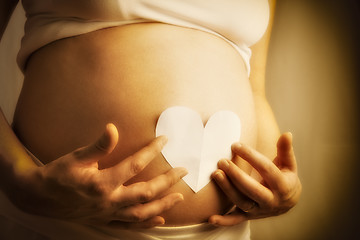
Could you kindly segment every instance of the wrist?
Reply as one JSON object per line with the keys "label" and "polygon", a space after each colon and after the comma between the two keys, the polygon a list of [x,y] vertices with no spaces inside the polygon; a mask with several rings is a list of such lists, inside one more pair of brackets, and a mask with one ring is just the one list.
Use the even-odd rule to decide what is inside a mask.
{"label": "wrist", "polygon": [[16,207],[25,212],[34,213],[34,204],[39,200],[35,193],[39,191],[40,183],[39,185],[40,167],[35,166],[27,167],[21,166],[21,168],[15,164],[11,164],[11,161],[7,161],[0,155],[0,174],[1,178],[0,185],[0,190],[4,192],[7,197]]}

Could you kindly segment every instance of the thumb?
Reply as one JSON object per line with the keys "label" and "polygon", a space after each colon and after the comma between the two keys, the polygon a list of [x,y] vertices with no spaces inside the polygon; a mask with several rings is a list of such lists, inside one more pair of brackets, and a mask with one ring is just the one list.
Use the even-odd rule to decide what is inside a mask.
{"label": "thumb", "polygon": [[104,132],[100,138],[99,138],[93,143],[85,147],[79,149],[74,152],[74,154],[76,158],[83,162],[97,162],[100,158],[105,156],[109,154],[113,151],[117,144],[118,140],[118,133],[117,129],[114,124],[110,123],[108,124],[107,124]]}
{"label": "thumb", "polygon": [[293,142],[292,137],[292,133],[288,132],[281,135],[277,143],[277,159],[276,159],[278,163],[282,168],[284,167],[288,168],[292,170],[296,170],[296,161],[292,143]]}

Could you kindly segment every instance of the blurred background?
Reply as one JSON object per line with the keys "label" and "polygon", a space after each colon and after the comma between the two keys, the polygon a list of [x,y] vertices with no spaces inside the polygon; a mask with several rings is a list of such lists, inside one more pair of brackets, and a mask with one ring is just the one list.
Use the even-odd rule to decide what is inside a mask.
{"label": "blurred background", "polygon": [[[273,239],[279,240],[326,239],[360,239],[360,223],[357,219],[360,215],[360,160],[357,153],[360,146],[359,132],[360,112],[359,101],[360,81],[360,5],[358,0],[278,0],[268,63],[267,80],[267,95],[282,131],[291,131],[294,136],[294,143],[299,169],[299,174],[303,184],[303,193],[299,204],[285,215],[252,222],[252,240]],[[15,63],[16,56],[20,43],[25,18],[22,8],[18,6],[0,44],[0,104],[7,118],[11,121],[22,83],[22,75]]]}
{"label": "blurred background", "polygon": [[267,70],[267,93],[281,130],[293,132],[295,150],[299,167],[299,174],[303,184],[303,193],[298,205],[288,213],[278,217],[254,221],[252,225],[254,240],[267,239],[360,239],[360,223],[358,219],[360,212],[360,179],[359,174],[360,166],[359,149],[360,145],[359,132],[360,50],[360,0],[278,0]]}

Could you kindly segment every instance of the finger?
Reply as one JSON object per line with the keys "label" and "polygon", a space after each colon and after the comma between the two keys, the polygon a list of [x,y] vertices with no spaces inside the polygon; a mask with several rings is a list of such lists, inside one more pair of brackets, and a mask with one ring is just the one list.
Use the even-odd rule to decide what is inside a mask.
{"label": "finger", "polygon": [[241,211],[236,211],[227,215],[214,215],[209,218],[208,222],[211,224],[218,226],[231,226],[239,224],[247,220],[249,220],[249,218],[246,213],[240,212]]}
{"label": "finger", "polygon": [[231,183],[222,170],[216,170],[212,176],[213,178],[219,186],[231,201],[233,203],[239,208],[243,210],[247,210],[252,209],[254,205],[252,204],[255,202],[241,192]]}
{"label": "finger", "polygon": [[286,180],[281,171],[272,161],[265,156],[248,146],[237,143],[232,145],[232,151],[239,156],[245,160],[257,170],[264,180],[270,187],[272,190],[276,190],[280,188],[286,181]]}
{"label": "finger", "polygon": [[159,155],[162,149],[167,142],[167,138],[164,136],[160,136],[151,141],[150,143],[139,151],[119,163],[113,167],[106,170],[109,171],[108,176],[119,176],[121,183],[126,182],[134,176],[138,174],[158,155]]}
{"label": "finger", "polygon": [[296,171],[297,169],[297,165],[295,156],[292,144],[292,134],[288,132],[281,135],[277,143],[277,156],[275,160],[280,168],[287,168],[292,171]]}
{"label": "finger", "polygon": [[159,215],[165,211],[168,210],[178,203],[184,200],[183,195],[179,193],[172,193],[160,199],[156,200],[143,204],[139,204],[129,207],[118,210],[114,217],[118,220],[126,222],[142,222]]}
{"label": "finger", "polygon": [[170,188],[175,184],[182,178],[187,174],[187,170],[184,168],[175,168],[170,170],[166,173],[158,176],[147,182],[143,182],[135,183],[126,187],[124,186],[119,187],[117,191],[115,191],[112,197],[112,202],[118,202],[122,204],[127,204],[132,205],[138,203],[144,203],[150,201],[155,198],[162,193]]}
{"label": "finger", "polygon": [[158,226],[165,224],[165,220],[163,217],[159,216],[156,216],[142,222],[137,222],[135,223],[131,222],[113,221],[107,224],[108,227],[116,229],[139,229],[150,228]]}
{"label": "finger", "polygon": [[78,159],[82,162],[92,162],[96,161],[97,162],[100,158],[105,156],[109,154],[113,151],[117,144],[118,140],[118,133],[117,128],[112,124],[110,123],[106,125],[106,128],[102,136],[95,142],[94,143],[87,146],[79,149],[73,152],[73,153],[77,159]]}
{"label": "finger", "polygon": [[[243,193],[249,199],[254,201],[260,205],[269,205],[272,201],[274,197],[273,192],[250,176],[245,172],[241,169],[237,167],[234,163],[228,160],[224,159],[219,161],[218,166],[220,169],[224,171],[226,175],[234,186],[235,186],[237,190]],[[253,203],[247,200],[246,205],[241,207],[241,202],[239,207],[242,209],[249,209]]]}

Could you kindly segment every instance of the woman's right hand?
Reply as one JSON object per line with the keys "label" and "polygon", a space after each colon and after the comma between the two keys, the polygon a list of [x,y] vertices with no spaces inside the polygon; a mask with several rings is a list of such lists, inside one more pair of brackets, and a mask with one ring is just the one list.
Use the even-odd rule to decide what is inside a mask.
{"label": "woman's right hand", "polygon": [[164,224],[165,220],[159,215],[172,207],[184,199],[181,193],[172,193],[164,196],[162,194],[188,173],[184,168],[175,168],[146,182],[140,182],[129,185],[124,185],[127,181],[141,172],[161,151],[166,142],[166,137],[159,137],[153,140],[150,144],[134,154],[110,168],[99,170],[98,161],[112,152],[118,141],[118,132],[114,125],[108,124],[104,133],[96,142],[90,145],[76,150],[42,167],[38,167],[26,175],[20,183],[27,189],[22,194],[26,203],[17,202],[13,199],[16,205],[25,211],[40,215],[73,221],[91,225],[115,227],[151,227]]}

